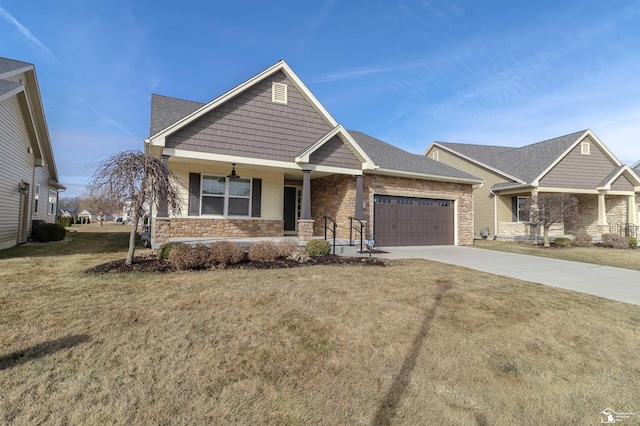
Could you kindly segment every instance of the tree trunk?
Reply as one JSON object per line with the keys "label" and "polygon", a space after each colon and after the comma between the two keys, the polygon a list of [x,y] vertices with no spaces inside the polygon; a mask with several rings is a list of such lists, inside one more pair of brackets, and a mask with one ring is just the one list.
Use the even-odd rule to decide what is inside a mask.
{"label": "tree trunk", "polygon": [[543,243],[544,247],[550,247],[549,236],[549,228],[545,227],[543,229]]}
{"label": "tree trunk", "polygon": [[135,239],[137,231],[139,216],[137,209],[134,209],[133,216],[133,226],[130,234],[129,243],[129,248],[127,256],[126,261],[125,260],[126,265],[130,265],[133,263],[133,259],[135,250]]}

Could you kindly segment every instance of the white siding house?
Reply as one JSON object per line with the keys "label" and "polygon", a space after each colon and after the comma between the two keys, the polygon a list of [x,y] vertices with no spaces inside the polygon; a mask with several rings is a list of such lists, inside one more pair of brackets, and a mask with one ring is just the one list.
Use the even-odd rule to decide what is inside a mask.
{"label": "white siding house", "polygon": [[23,62],[0,58],[0,162],[0,240],[0,249],[4,249],[27,241],[33,221],[56,222],[58,190],[66,188],[59,183],[57,171],[34,66]]}

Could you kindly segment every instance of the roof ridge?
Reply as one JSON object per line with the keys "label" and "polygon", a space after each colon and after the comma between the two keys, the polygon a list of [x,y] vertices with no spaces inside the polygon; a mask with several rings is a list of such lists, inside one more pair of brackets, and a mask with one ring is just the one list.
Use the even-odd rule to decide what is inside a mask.
{"label": "roof ridge", "polygon": [[169,96],[156,93],[151,93],[152,97],[155,96],[157,96],[171,99],[188,102],[203,104],[203,105],[206,104],[206,103],[198,101],[189,100],[189,99],[180,98],[173,96]]}
{"label": "roof ridge", "polygon": [[583,134],[589,130],[585,128],[585,130],[574,132],[564,135],[552,138],[547,139],[542,141],[536,142],[519,147],[515,147],[505,151],[505,153],[511,151],[526,148],[545,143],[574,135]]}

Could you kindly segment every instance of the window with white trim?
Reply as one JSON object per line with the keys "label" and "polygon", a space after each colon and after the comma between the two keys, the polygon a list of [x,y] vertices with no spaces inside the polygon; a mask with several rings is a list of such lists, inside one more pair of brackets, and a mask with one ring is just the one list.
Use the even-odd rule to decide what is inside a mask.
{"label": "window with white trim", "polygon": [[229,216],[250,216],[251,194],[251,179],[238,177],[234,178],[219,176],[203,175],[201,188],[201,214],[206,215]]}
{"label": "window with white trim", "polygon": [[439,153],[438,151],[434,151],[432,154],[432,159],[436,161],[439,161]]}
{"label": "window with white trim", "polygon": [[272,102],[277,103],[283,104],[287,104],[287,84],[274,82],[272,84]]}
{"label": "window with white trim", "polygon": [[527,206],[527,202],[530,197],[522,197],[518,196],[517,199],[517,222],[528,222],[530,219],[530,212]]}
{"label": "window with white trim", "polygon": [[48,207],[48,215],[55,215],[56,211],[57,197],[57,192],[53,190],[49,190]]}
{"label": "window with white trim", "polygon": [[35,185],[34,200],[34,213],[38,213],[39,201],[39,197],[40,185],[38,184]]}
{"label": "window with white trim", "polygon": [[581,154],[584,155],[590,155],[590,142],[586,141],[585,141],[581,143]]}

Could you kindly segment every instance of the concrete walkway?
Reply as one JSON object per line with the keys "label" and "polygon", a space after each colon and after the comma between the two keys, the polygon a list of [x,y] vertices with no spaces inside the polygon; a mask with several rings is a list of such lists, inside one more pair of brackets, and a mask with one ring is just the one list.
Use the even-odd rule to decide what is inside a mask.
{"label": "concrete walkway", "polygon": [[[609,299],[640,305],[640,271],[534,256],[509,253],[463,246],[427,246],[425,247],[395,247],[385,248],[386,254],[374,254],[375,257],[394,259],[425,259],[464,267],[493,274],[510,277],[532,282],[590,294]],[[355,255],[355,250],[345,250],[344,255]]]}

